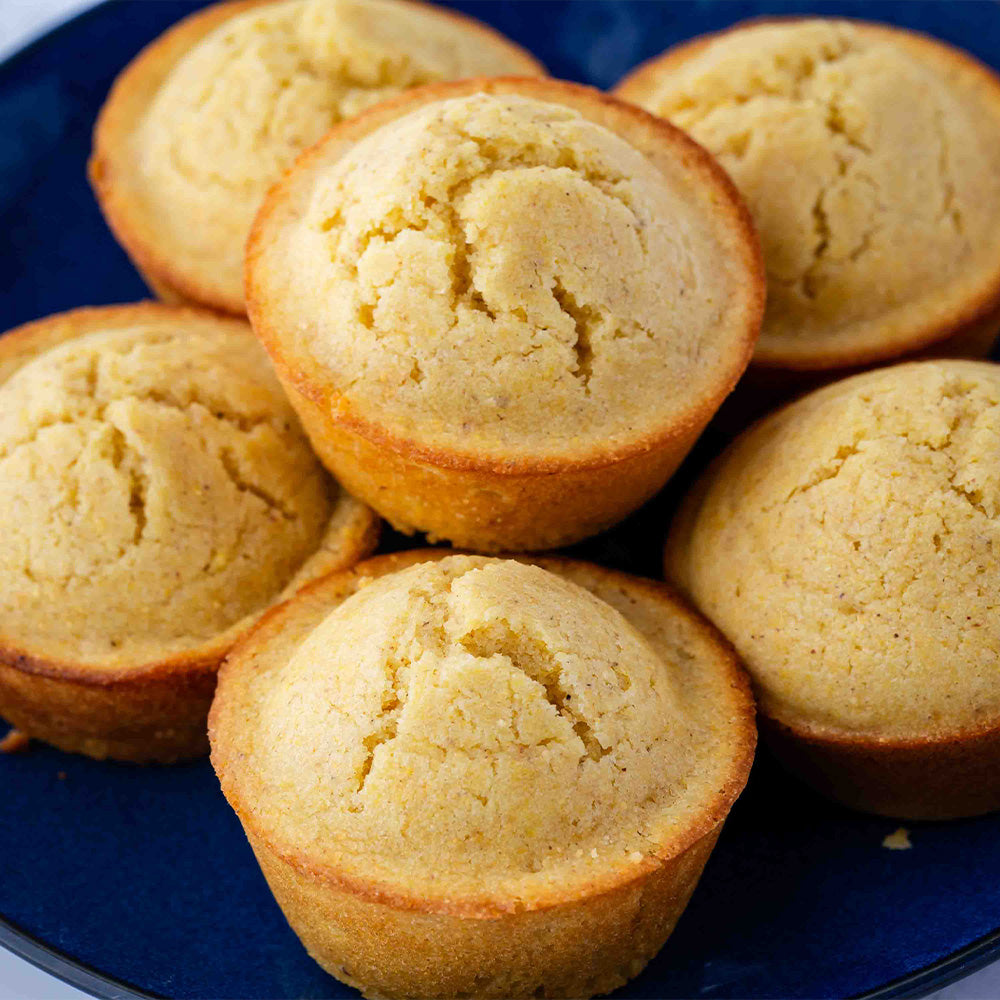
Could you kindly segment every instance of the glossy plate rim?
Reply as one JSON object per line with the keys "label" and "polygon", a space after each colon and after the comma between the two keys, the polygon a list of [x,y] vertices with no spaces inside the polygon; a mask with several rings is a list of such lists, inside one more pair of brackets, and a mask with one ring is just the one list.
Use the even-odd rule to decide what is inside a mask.
{"label": "glossy plate rim", "polygon": [[[101,1000],[167,1000],[162,995],[146,992],[134,985],[117,979],[79,961],[66,953],[18,927],[0,913],[0,945],[8,951],[54,977]],[[921,968],[858,996],[852,1000],[896,1000],[922,997],[964,978],[1000,959],[1000,927],[971,943]],[[8,69],[47,45],[52,39],[116,5],[114,0],[100,1],[44,31],[0,61],[0,71]]]}

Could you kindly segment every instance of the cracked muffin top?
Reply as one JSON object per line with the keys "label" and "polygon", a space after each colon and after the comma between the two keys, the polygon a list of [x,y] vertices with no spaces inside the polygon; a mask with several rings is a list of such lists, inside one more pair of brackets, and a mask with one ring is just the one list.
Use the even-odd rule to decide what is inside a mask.
{"label": "cracked muffin top", "polygon": [[1000,367],[979,361],[916,362],[850,378],[807,396],[755,426],[721,457],[685,502],[667,545],[667,570],[734,644],[755,680],[764,712],[782,721],[814,730],[906,738],[965,731],[1000,721],[1000,626],[995,609],[1000,577]]}
{"label": "cracked muffin top", "polygon": [[81,663],[109,670],[160,661],[211,645],[275,601],[289,586],[356,560],[373,528],[373,517],[361,504],[339,493],[313,454],[263,352],[244,323],[186,310],[148,304],[71,312],[8,334],[0,343],[0,504],[6,515],[0,547],[0,648],[49,662]]}
{"label": "cracked muffin top", "polygon": [[876,25],[835,20],[799,19],[782,22],[756,22],[680,45],[629,76],[615,92],[682,127],[717,156],[746,198],[763,243],[768,281],[767,311],[756,358],[761,362],[792,367],[827,367],[876,360],[924,346],[995,308],[1000,297],[1000,80],[966,54],[923,36]]}
{"label": "cracked muffin top", "polygon": [[756,243],[742,207],[727,180],[702,150],[664,123],[591,90],[552,81],[512,80],[451,84],[417,90],[334,131],[273,191],[257,222],[248,251],[248,294],[253,327],[291,377],[320,385],[343,418],[403,441],[494,460],[613,452],[693,421],[727,392],[746,364],[759,321],[762,293]]}
{"label": "cracked muffin top", "polygon": [[214,763],[229,799],[251,829],[280,851],[303,852],[311,865],[334,869],[342,883],[399,895],[444,897],[453,905],[512,896],[522,907],[544,892],[565,892],[647,870],[672,836],[691,842],[717,822],[713,809],[741,788],[753,747],[752,708],[734,661],[714,632],[656,585],[590,566],[555,560],[541,567],[507,560],[416,552],[360,564],[358,573],[330,577],[272,616],[235,652],[224,669],[210,724]]}
{"label": "cracked muffin top", "polygon": [[237,313],[243,313],[242,267],[244,244],[255,213],[272,183],[290,166],[299,152],[322,137],[334,124],[406,88],[441,80],[512,73],[537,74],[542,68],[522,49],[474,20],[424,4],[386,0],[241,0],[215,5],[183,21],[146,50],[120,77],[98,126],[93,175],[113,227],[144,268],[188,298]]}

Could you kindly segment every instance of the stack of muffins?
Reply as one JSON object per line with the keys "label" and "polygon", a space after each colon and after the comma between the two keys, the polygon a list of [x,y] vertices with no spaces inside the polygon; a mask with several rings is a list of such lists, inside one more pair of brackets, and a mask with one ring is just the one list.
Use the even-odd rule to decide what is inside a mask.
{"label": "stack of muffins", "polygon": [[[90,178],[110,226],[162,302],[77,310],[24,326],[0,339],[0,696],[0,714],[30,736],[101,759],[170,762],[207,752],[279,904],[311,955],[335,977],[379,997],[589,997],[637,975],[673,930],[748,773],[755,748],[754,694],[763,733],[789,769],[851,807],[892,816],[942,819],[1000,809],[1000,633],[992,601],[1000,583],[1000,369],[983,360],[1000,328],[1000,80],[965,54],[928,38],[878,25],[811,19],[751,23],[679,46],[631,74],[611,95],[549,78],[529,54],[474,20],[408,0],[237,0],[205,8],[152,43],[119,76],[97,124]],[[668,535],[665,584],[538,552],[567,545],[614,525],[662,488],[713,418],[733,427],[813,388],[741,434],[692,489]],[[420,549],[372,558],[381,515],[397,529],[470,550]]]}

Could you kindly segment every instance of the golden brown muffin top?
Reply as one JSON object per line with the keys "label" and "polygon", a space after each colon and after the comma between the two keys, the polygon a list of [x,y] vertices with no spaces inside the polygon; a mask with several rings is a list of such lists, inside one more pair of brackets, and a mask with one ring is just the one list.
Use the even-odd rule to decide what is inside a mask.
{"label": "golden brown muffin top", "polygon": [[483,459],[558,458],[619,449],[685,422],[714,394],[717,401],[742,369],[756,326],[759,295],[754,241],[726,182],[698,149],[646,116],[580,87],[510,80],[508,91],[457,93],[454,87],[419,95],[353,143],[334,134],[298,166],[260,216],[248,267],[254,325],[284,358],[301,357],[321,371],[354,417],[394,437]]}
{"label": "golden brown muffin top", "polygon": [[225,789],[253,830],[274,844],[302,852],[307,861],[391,893],[439,898],[529,899],[546,890],[564,893],[652,863],[670,836],[697,838],[718,796],[731,796],[734,771],[747,764],[752,738],[748,704],[725,648],[689,613],[622,586],[623,577],[580,564],[563,564],[579,584],[536,566],[486,557],[452,556],[365,581],[351,596],[317,597],[309,610],[310,591],[237,650],[225,671],[213,722],[213,759]]}
{"label": "golden brown muffin top", "polygon": [[270,185],[291,165],[297,153],[320,138],[334,124],[403,89],[436,81],[478,75],[539,72],[539,67],[525,52],[477,23],[434,7],[394,0],[280,0],[276,2],[222,5],[195,17],[213,21],[212,28],[193,34],[188,46],[164,69],[123,155],[132,160],[127,184],[138,193],[142,214],[156,220],[158,250],[171,271],[215,291],[210,303],[241,311],[243,248],[253,217]]}
{"label": "golden brown muffin top", "polygon": [[995,609],[1000,577],[1000,367],[983,362],[943,361],[907,364],[850,378],[814,393],[770,417],[743,436],[714,465],[686,503],[668,543],[668,571],[733,642],[754,678],[766,712],[780,720],[820,730],[903,738],[960,732],[1000,720],[1000,626]]}
{"label": "golden brown muffin top", "polygon": [[618,93],[677,124],[718,156],[748,202],[763,243],[768,275],[767,312],[757,355],[759,361],[792,365],[850,364],[919,347],[995,301],[1000,290],[1000,82],[963,53],[912,33],[861,23],[809,18],[775,23],[752,23],[677,47],[624,82]]}
{"label": "golden brown muffin top", "polygon": [[[332,561],[324,547],[342,542],[347,511],[310,448],[264,354],[243,323],[166,307],[134,306],[67,314],[65,326],[81,325],[84,332],[68,339],[55,318],[48,322],[62,340],[32,354],[18,354],[20,331],[11,335],[0,371],[0,507],[6,514],[0,545],[0,642],[44,659],[111,668],[154,662],[199,647],[270,604],[313,559]],[[36,324],[42,338],[50,327]]]}

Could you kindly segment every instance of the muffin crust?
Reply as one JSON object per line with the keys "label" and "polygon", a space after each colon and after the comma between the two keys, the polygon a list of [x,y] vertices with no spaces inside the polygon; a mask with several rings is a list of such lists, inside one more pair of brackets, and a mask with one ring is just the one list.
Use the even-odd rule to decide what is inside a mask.
{"label": "muffin crust", "polygon": [[[907,747],[923,755],[924,770],[909,769],[910,789],[926,800],[933,746],[981,776],[986,768],[967,752],[967,740],[997,755],[995,732],[1000,726],[1000,641],[992,599],[1000,584],[994,551],[1000,543],[1000,369],[988,363],[955,360],[918,362],[856,376],[818,391],[763,421],[740,439],[714,465],[683,506],[666,548],[668,573],[735,644],[755,680],[762,711],[783,732],[852,749],[856,759]],[[1000,805],[1000,789],[993,780],[979,787],[980,803],[985,799]],[[897,810],[906,796],[883,775],[883,789],[894,796]],[[973,797],[952,772],[949,783],[968,803]],[[946,791],[938,805],[953,814]]]}
{"label": "muffin crust", "polygon": [[[586,958],[560,968],[579,996],[611,988],[636,973],[662,942],[684,904],[752,756],[751,706],[735,665],[711,631],[687,611],[666,612],[662,587],[568,560],[542,560],[542,566],[433,552],[410,552],[376,559],[318,583],[264,621],[256,634],[236,650],[225,668],[211,720],[214,765],[288,917],[325,969],[375,995],[451,995],[474,977],[481,995],[530,996],[538,986],[561,989],[545,976],[567,956],[547,956],[524,968],[508,965],[530,927],[556,948],[580,950],[580,932],[595,920]],[[608,952],[601,911],[631,908],[648,887],[651,898],[677,884],[679,870],[688,880],[679,898],[665,898],[653,924],[636,917],[637,940]],[[405,936],[422,938],[433,927],[439,943],[464,934],[476,969],[431,942],[407,974],[391,957],[366,970],[373,953],[393,953]],[[363,910],[369,925],[354,936],[341,925],[347,911],[359,919]],[[559,937],[572,913],[574,945]],[[336,914],[332,922],[311,920],[315,910]]]}
{"label": "muffin crust", "polygon": [[362,419],[376,420],[392,434],[487,457],[558,452],[625,443],[639,426],[679,418],[715,377],[740,332],[725,323],[738,274],[723,254],[714,221],[698,197],[616,133],[566,106],[522,96],[479,93],[425,105],[369,134],[317,176],[306,213],[265,257],[287,254],[295,266],[275,278],[297,334],[293,349],[308,352],[326,369]]}
{"label": "muffin crust", "polygon": [[862,22],[807,18],[751,23],[677,47],[628,76],[615,92],[678,124],[719,157],[746,198],[761,234],[768,272],[769,305],[755,361],[784,368],[844,367],[891,357],[946,339],[997,309],[1000,298],[1000,81],[986,68],[956,49],[913,33]]}
{"label": "muffin crust", "polygon": [[683,785],[706,738],[697,718],[691,718],[656,652],[616,610],[578,586],[520,562],[456,556],[376,579],[336,608],[295,648],[287,662],[267,673],[251,742],[243,741],[257,802],[283,816],[282,833],[348,874],[373,873],[416,894],[477,895],[485,884],[492,893],[517,893],[541,871],[550,882],[558,868],[569,881],[592,881],[609,862],[618,865],[648,851],[650,822],[683,794]]}
{"label": "muffin crust", "polygon": [[479,23],[429,5],[392,0],[239,0],[213,6],[187,19],[152,44],[119,78],[97,128],[92,176],[112,227],[158,289],[238,314],[243,312],[242,267],[244,244],[255,213],[271,184],[290,166],[299,152],[320,138],[334,124],[403,89],[434,81],[483,74],[542,72],[530,55]]}
{"label": "muffin crust", "polygon": [[51,350],[23,367],[0,385],[0,504],[11,519],[0,552],[0,573],[5,581],[0,609],[5,630],[40,632],[65,655],[97,660],[144,657],[156,650],[196,646],[268,603],[318,547],[332,509],[326,479],[266,368],[266,360],[240,329],[224,335],[140,326],[90,334]]}
{"label": "muffin crust", "polygon": [[574,84],[512,78],[443,84],[410,92],[341,126],[310,152],[270,195],[248,244],[247,285],[251,321],[270,354],[320,456],[342,481],[405,531],[417,528],[483,551],[564,545],[616,521],[661,486],[743,370],[752,348],[763,306],[761,258],[744,209],[724,174],[684,135],[636,109]]}
{"label": "muffin crust", "polygon": [[[47,739],[46,725],[71,730],[74,716],[99,715],[115,684],[171,675],[179,693],[191,685],[176,675],[205,673],[210,683],[198,686],[202,732],[213,672],[226,649],[266,607],[316,576],[356,560],[374,543],[375,522],[370,512],[332,484],[309,447],[265,357],[243,323],[185,309],[139,305],[76,311],[23,327],[0,340],[0,502],[9,518],[0,549],[0,658],[9,670],[0,709],[30,733]],[[90,702],[72,686],[90,683],[104,690]],[[41,693],[44,687],[71,715],[64,720]],[[133,721],[122,711],[112,725],[125,731]],[[64,688],[40,682],[43,676],[69,684]],[[15,684],[12,675],[20,670],[29,679]]]}

